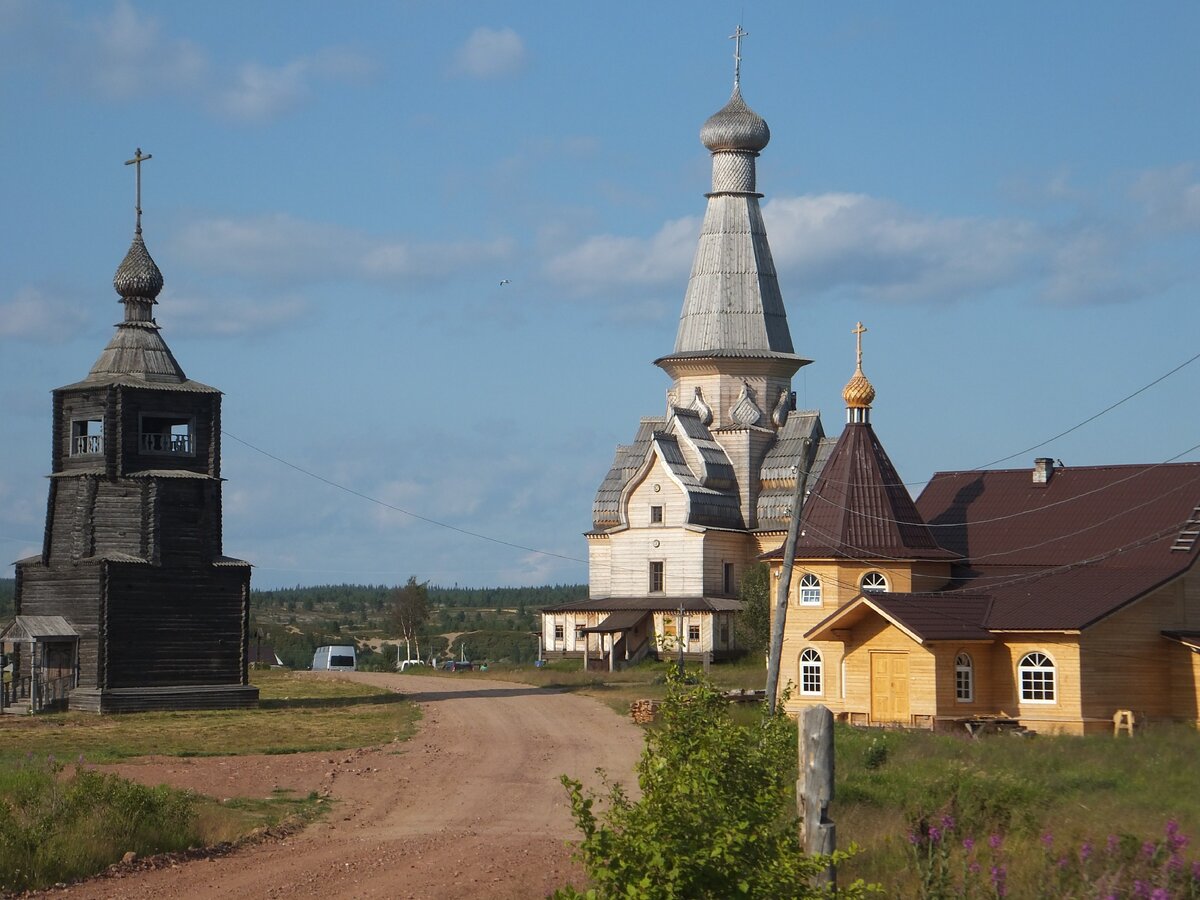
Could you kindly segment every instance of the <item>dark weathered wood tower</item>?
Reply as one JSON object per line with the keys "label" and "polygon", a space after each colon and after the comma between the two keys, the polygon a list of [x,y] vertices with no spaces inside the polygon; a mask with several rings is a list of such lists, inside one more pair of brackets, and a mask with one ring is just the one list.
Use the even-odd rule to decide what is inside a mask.
{"label": "dark weathered wood tower", "polygon": [[[60,667],[68,656],[75,671],[69,697],[70,708],[102,712],[163,708],[212,708],[253,705],[259,692],[247,683],[250,564],[222,556],[222,480],[220,476],[220,391],[187,378],[164,340],[152,313],[164,281],[141,236],[140,163],[145,159],[138,150],[137,226],[131,247],[115,274],[114,285],[124,307],[124,319],[85,379],[53,391],[52,471],[42,554],[16,563],[16,611],[19,622],[61,616],[55,648],[32,648],[20,666],[26,673],[54,657]],[[63,638],[63,623],[78,639]]]}

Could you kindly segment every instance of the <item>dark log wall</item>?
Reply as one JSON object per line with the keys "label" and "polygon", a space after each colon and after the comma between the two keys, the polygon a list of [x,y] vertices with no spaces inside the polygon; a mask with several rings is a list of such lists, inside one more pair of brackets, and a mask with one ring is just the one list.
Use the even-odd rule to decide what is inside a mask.
{"label": "dark log wall", "polygon": [[47,568],[38,563],[18,565],[19,586],[16,597],[16,612],[20,615],[62,615],[79,633],[80,687],[96,687],[102,677],[99,667],[98,646],[102,566],[97,564],[70,565]]}
{"label": "dark log wall", "polygon": [[[109,389],[100,388],[81,392],[56,392],[55,403],[54,455],[52,461],[52,471],[59,472],[85,469],[110,468],[115,457],[114,449],[116,437],[114,416],[110,414],[113,398]],[[103,423],[103,453],[72,455],[72,422],[97,419]]]}
{"label": "dark log wall", "polygon": [[245,631],[242,599],[248,589],[250,571],[249,566],[158,569],[153,567],[113,563],[110,567],[106,615],[108,650],[107,688],[146,686],[244,684]]}
{"label": "dark log wall", "polygon": [[155,544],[163,566],[194,565],[210,562],[220,551],[217,527],[220,513],[217,499],[220,488],[220,482],[204,480],[156,478],[155,525]]}
{"label": "dark log wall", "polygon": [[[217,448],[213,438],[215,425],[219,429],[219,394],[212,393],[145,390],[123,387],[118,389],[117,414],[120,425],[121,442],[118,470],[126,474],[149,469],[172,470],[188,470],[213,475],[219,474],[216,459]],[[192,454],[180,454],[144,452],[140,444],[142,421],[144,416],[189,418],[192,422]]]}

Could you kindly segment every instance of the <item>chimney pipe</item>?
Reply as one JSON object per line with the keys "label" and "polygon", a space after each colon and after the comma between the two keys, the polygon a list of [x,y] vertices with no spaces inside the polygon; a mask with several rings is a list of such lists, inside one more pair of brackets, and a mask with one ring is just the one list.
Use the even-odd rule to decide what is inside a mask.
{"label": "chimney pipe", "polygon": [[1051,458],[1036,458],[1032,476],[1034,486],[1044,486],[1048,484],[1053,476],[1054,470],[1054,460]]}

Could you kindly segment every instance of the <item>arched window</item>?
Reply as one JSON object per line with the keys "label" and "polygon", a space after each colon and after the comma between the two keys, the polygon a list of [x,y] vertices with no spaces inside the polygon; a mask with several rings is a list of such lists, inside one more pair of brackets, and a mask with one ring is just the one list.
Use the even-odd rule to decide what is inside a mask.
{"label": "arched window", "polygon": [[957,701],[966,703],[973,702],[973,662],[969,654],[964,652],[958,654],[955,659],[955,684]]}
{"label": "arched window", "polygon": [[821,695],[823,691],[823,665],[820,653],[815,648],[807,648],[800,654],[800,695]]}
{"label": "arched window", "polygon": [[799,599],[800,605],[811,606],[818,606],[822,605],[821,584],[820,579],[815,575],[811,573],[807,573],[800,579],[800,594]]}
{"label": "arched window", "polygon": [[1056,699],[1056,675],[1054,663],[1048,656],[1038,650],[1021,657],[1018,667],[1021,701],[1035,703],[1054,703]]}
{"label": "arched window", "polygon": [[870,571],[865,574],[860,582],[860,588],[865,593],[869,593],[884,592],[888,591],[888,584],[885,576],[881,572],[875,571]]}

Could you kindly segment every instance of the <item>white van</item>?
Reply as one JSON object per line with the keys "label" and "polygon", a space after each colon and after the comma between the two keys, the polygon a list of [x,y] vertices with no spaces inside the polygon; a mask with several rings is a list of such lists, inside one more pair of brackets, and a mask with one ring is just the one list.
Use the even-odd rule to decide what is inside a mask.
{"label": "white van", "polygon": [[341,646],[329,645],[318,647],[315,652],[311,670],[356,671],[356,655],[354,646]]}

